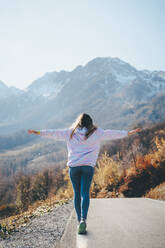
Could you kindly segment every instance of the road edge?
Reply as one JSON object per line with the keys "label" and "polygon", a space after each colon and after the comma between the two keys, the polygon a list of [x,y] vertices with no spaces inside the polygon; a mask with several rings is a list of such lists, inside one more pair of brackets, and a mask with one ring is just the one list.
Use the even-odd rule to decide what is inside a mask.
{"label": "road edge", "polygon": [[71,214],[68,220],[62,237],[60,241],[57,242],[55,247],[53,248],[75,248],[76,246],[76,227],[77,227],[76,223],[77,223],[76,221],[75,210],[72,210]]}

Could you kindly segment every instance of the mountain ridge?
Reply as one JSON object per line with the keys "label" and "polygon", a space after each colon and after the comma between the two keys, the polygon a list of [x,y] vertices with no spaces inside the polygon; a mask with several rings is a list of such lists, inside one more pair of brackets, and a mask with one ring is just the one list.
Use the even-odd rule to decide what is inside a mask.
{"label": "mountain ridge", "polygon": [[[46,127],[64,127],[71,124],[74,118],[81,112],[87,112],[96,117],[96,122],[104,127],[108,127],[127,128],[133,124],[136,120],[136,109],[140,107],[142,113],[144,106],[152,104],[154,98],[158,99],[161,92],[162,94],[159,100],[164,102],[165,84],[165,72],[161,71],[138,70],[128,63],[123,61],[118,58],[104,57],[97,57],[83,66],[80,65],[71,71],[49,72],[42,77],[34,81],[23,91],[19,94],[13,95],[13,97],[2,99],[0,101],[0,107],[3,106],[0,116],[0,133],[14,132],[31,126],[35,128]],[[131,118],[128,119],[124,113],[130,112]],[[145,116],[146,121],[153,122]],[[164,121],[163,115],[159,121]]]}

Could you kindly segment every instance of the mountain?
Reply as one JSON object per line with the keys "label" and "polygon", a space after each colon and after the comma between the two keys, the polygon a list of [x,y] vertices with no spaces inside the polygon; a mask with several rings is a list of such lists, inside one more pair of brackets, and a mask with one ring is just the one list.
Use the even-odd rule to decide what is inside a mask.
{"label": "mountain", "polygon": [[27,88],[27,92],[29,92],[37,97],[44,97],[49,99],[51,98],[55,98],[57,95],[68,82],[70,81],[68,77],[69,73],[64,71],[59,72],[61,73],[53,72],[46,73],[43,77],[42,77],[36,80]]}
{"label": "mountain", "polygon": [[12,96],[17,96],[22,92],[21,90],[14,87],[9,87],[5,85],[1,80],[0,82],[0,99],[3,99],[8,98]]}
{"label": "mountain", "polygon": [[0,96],[1,98],[7,95],[8,93],[8,88],[1,80],[0,83]]}
{"label": "mountain", "polygon": [[[63,127],[70,125],[71,123],[80,112],[86,112],[92,115],[98,125],[107,128],[127,128],[138,123],[144,123],[148,122],[153,123],[165,120],[164,109],[163,105],[165,101],[165,72],[161,71],[152,71],[144,70],[140,71],[129,64],[117,58],[106,57],[104,58],[96,58],[90,61],[84,66],[77,66],[74,70],[69,72],[65,71],[47,73],[42,77],[36,80],[25,90],[4,99],[0,98],[0,105],[1,109],[0,116],[0,134],[17,131],[26,128],[41,128],[46,127],[50,128]],[[2,85],[5,91],[5,86],[3,83]]]}

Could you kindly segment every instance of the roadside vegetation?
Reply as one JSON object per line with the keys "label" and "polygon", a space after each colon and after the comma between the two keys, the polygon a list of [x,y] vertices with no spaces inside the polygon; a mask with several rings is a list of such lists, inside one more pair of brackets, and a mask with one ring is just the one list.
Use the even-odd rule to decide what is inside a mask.
{"label": "roadside vegetation", "polygon": [[[150,197],[156,199],[160,199],[165,200],[165,184],[165,140],[156,138],[155,142],[156,150],[151,153],[147,154],[143,156],[138,154],[134,157],[135,161],[129,168],[125,169],[120,161],[116,161],[110,157],[106,152],[101,155],[96,167],[94,177],[91,188],[91,198],[100,198],[123,197]],[[64,169],[64,183],[62,187],[57,191],[57,195],[61,198],[73,197],[72,187],[69,178],[67,169]]]}

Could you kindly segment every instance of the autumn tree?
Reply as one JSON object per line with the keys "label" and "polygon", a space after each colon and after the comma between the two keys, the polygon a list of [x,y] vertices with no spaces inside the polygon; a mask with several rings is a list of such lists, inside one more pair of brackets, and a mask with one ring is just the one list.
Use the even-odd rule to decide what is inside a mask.
{"label": "autumn tree", "polygon": [[22,210],[27,210],[28,207],[30,203],[30,192],[31,194],[30,187],[30,177],[28,176],[22,176],[19,181],[17,185],[16,186],[17,196],[16,203],[19,209],[20,208]]}

